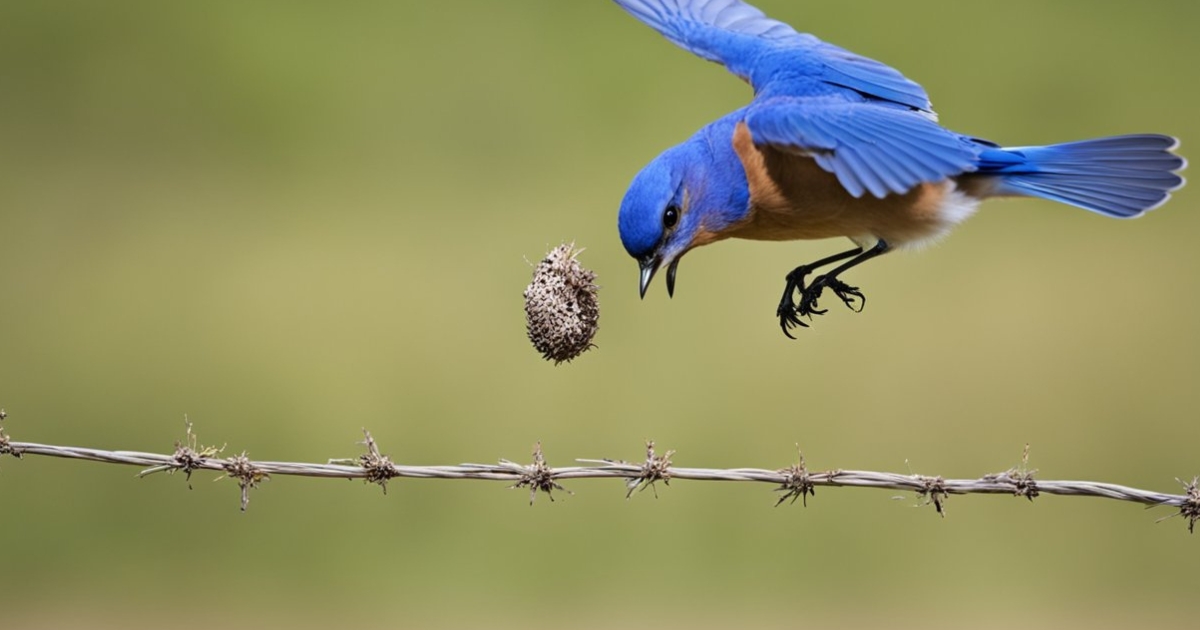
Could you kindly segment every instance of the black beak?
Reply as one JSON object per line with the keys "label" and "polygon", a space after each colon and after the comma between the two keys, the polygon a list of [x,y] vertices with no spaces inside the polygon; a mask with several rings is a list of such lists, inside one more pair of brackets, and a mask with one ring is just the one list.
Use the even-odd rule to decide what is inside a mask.
{"label": "black beak", "polygon": [[[657,257],[651,256],[639,260],[640,274],[639,285],[640,297],[643,298],[651,281],[660,265]],[[673,297],[674,292],[677,268],[680,258],[677,258],[672,261],[667,270],[666,283],[669,296]]]}
{"label": "black beak", "polygon": [[640,297],[644,299],[645,294],[649,285],[657,270],[658,266],[658,261],[657,257],[652,256],[648,256],[639,260],[640,273],[639,284]]}
{"label": "black beak", "polygon": [[673,297],[675,285],[677,267],[681,257],[677,257],[671,263],[668,268],[666,282],[669,297]]}

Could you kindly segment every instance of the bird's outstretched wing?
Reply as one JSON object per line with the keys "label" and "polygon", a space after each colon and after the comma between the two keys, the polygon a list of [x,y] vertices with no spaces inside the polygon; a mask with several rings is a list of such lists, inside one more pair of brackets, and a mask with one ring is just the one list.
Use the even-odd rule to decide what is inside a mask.
{"label": "bird's outstretched wing", "polygon": [[756,144],[770,145],[812,157],[825,170],[833,173],[852,196],[901,194],[924,182],[936,182],[975,169],[981,146],[938,125],[925,89],[891,67],[799,32],[740,0],[614,0],[619,5],[681,47],[705,59],[725,65],[732,72],[750,82],[757,96],[746,112],[746,122]]}
{"label": "bird's outstretched wing", "polygon": [[929,119],[910,109],[831,96],[810,98],[780,97],[757,101],[747,109],[745,121],[756,144],[769,144],[792,152],[810,156],[825,170],[835,174],[842,185],[855,198],[867,193],[881,199],[891,193],[902,194],[923,182],[934,182],[975,170],[982,145],[945,129]]}
{"label": "bird's outstretched wing", "polygon": [[722,64],[734,74],[748,81],[758,94],[803,96],[810,92],[814,81],[833,87],[846,88],[867,96],[907,106],[933,117],[932,106],[924,89],[890,66],[824,42],[812,35],[799,33],[787,24],[768,18],[758,9],[740,0],[614,0],[618,5],[677,45],[707,60]]}

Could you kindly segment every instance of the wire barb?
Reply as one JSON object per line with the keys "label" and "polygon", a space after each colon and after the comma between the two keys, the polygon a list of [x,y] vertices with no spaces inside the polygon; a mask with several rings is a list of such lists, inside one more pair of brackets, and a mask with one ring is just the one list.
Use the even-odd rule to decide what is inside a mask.
{"label": "wire barb", "polygon": [[538,491],[546,493],[550,501],[554,503],[553,490],[558,490],[573,496],[574,493],[555,481],[555,471],[547,465],[545,461],[541,441],[535,444],[533,454],[534,462],[524,467],[507,460],[501,460],[501,465],[518,467],[521,471],[519,480],[508,488],[515,489],[528,487],[530,491],[530,506],[534,504]]}
{"label": "wire barb", "polygon": [[644,491],[647,487],[651,488],[656,499],[658,498],[656,486],[656,482],[661,480],[665,486],[669,486],[671,475],[671,457],[675,454],[675,450],[668,450],[665,454],[659,455],[655,453],[655,444],[653,440],[648,440],[646,444],[646,460],[641,466],[639,475],[625,479],[628,490],[625,498],[629,499],[635,491]]}
{"label": "wire barb", "polygon": [[1184,484],[1187,494],[1188,499],[1180,508],[1180,515],[1186,518],[1188,522],[1189,533],[1194,533],[1195,524],[1200,518],[1200,477],[1194,477],[1190,483]]}
{"label": "wire barb", "polygon": [[941,476],[931,477],[916,475],[915,478],[921,483],[922,487],[917,490],[917,495],[925,499],[923,505],[933,504],[937,513],[943,518],[945,517],[944,505],[949,495],[945,481]]}
{"label": "wire barb", "polygon": [[775,491],[784,493],[775,504],[775,508],[789,500],[793,505],[797,498],[802,499],[802,505],[807,508],[807,497],[811,495],[815,497],[815,485],[807,469],[803,453],[797,443],[797,450],[799,458],[798,463],[792,465],[787,468],[779,470],[780,474],[784,475],[785,480]]}
{"label": "wire barb", "polygon": [[1155,522],[1161,522],[1177,516],[1181,516],[1186,520],[1189,533],[1194,533],[1196,522],[1200,520],[1200,477],[1194,477],[1191,482],[1185,482],[1179,478],[1175,479],[1184,487],[1186,493],[1186,497],[1180,505],[1177,513],[1160,518]]}
{"label": "wire barb", "polygon": [[399,475],[389,457],[381,454],[370,432],[363,428],[365,439],[361,444],[365,445],[367,452],[360,456],[358,462],[364,472],[364,482],[378,484],[386,496],[387,492],[387,482]]}
{"label": "wire barb", "polygon": [[256,467],[254,463],[248,459],[245,450],[241,454],[229,458],[224,462],[223,467],[227,476],[238,480],[241,493],[241,511],[246,512],[249,501],[249,490],[255,488],[263,481],[269,480],[270,475]]}
{"label": "wire barb", "polygon": [[1031,501],[1040,495],[1040,491],[1034,476],[1038,471],[1028,467],[1029,459],[1030,445],[1026,444],[1023,453],[1021,465],[1000,473],[986,475],[980,479],[984,481],[1011,485],[1013,489],[1013,496],[1024,497]]}
{"label": "wire barb", "polygon": [[7,414],[5,410],[0,407],[0,455],[8,454],[20,459],[22,455],[22,449],[12,445],[9,437],[5,431],[2,423],[7,418]]}
{"label": "wire barb", "polygon": [[198,437],[193,431],[193,426],[185,414],[185,440],[175,442],[175,450],[170,463],[148,468],[139,473],[137,477],[143,477],[159,472],[173,473],[177,471],[184,471],[189,490],[193,488],[191,484],[191,474],[198,469],[205,468],[209,459],[214,457],[224,450],[224,445],[220,448],[200,445],[198,441]]}

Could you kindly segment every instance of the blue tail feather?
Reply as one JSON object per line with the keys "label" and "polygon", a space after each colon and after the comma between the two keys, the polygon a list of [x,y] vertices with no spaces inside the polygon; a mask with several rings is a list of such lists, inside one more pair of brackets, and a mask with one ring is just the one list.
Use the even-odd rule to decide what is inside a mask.
{"label": "blue tail feather", "polygon": [[1160,135],[1127,135],[1038,147],[986,148],[981,153],[978,174],[998,177],[995,194],[1039,197],[1072,205],[1097,213],[1118,218],[1134,218],[1165,203],[1186,181],[1177,172],[1187,167],[1187,160],[1171,152],[1180,144],[1174,137]]}

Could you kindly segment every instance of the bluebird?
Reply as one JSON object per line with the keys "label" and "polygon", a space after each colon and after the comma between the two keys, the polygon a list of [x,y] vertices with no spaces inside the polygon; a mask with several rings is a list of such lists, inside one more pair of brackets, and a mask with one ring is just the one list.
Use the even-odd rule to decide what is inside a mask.
{"label": "bluebird", "polygon": [[789,272],[776,315],[785,334],[826,311],[817,304],[826,289],[856,312],[866,303],[863,293],[840,278],[853,267],[893,250],[911,248],[938,240],[974,213],[982,200],[994,197],[1040,197],[1116,218],[1135,218],[1165,203],[1185,182],[1177,173],[1187,162],[1172,152],[1179,142],[1168,135],[1126,135],[1044,146],[1008,147],[941,128],[925,90],[891,67],[797,31],[739,0],[614,0],[622,8],[682,48],[725,67],[752,87],[755,95],[748,105],[712,122],[683,143],[665,151],[637,173],[620,206],[618,225],[623,246],[640,266],[639,292],[643,298],[655,273],[665,267],[667,292],[673,297],[679,261],[690,249],[729,238],[776,241],[848,237],[856,247],[800,266]]}

